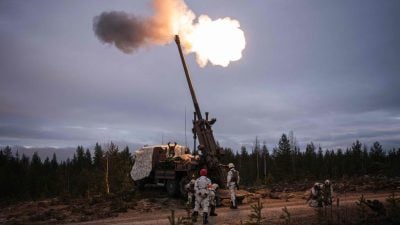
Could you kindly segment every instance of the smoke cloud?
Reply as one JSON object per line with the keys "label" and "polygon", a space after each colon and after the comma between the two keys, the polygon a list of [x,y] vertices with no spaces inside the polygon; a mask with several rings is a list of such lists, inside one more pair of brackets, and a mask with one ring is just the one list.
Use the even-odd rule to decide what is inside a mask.
{"label": "smoke cloud", "polygon": [[140,17],[122,12],[104,12],[94,18],[93,28],[98,38],[105,43],[113,44],[122,51],[126,53],[131,53],[141,47],[153,44],[164,45],[173,41],[176,34],[180,36],[181,43],[186,53],[196,52],[196,60],[201,67],[206,66],[209,61],[215,65],[228,66],[231,61],[239,60],[242,56],[242,52],[245,47],[245,38],[238,21],[227,18],[212,20],[207,15],[201,15],[196,23],[194,23],[196,16],[187,6],[183,0],[154,0],[153,5],[154,15],[150,17]]}
{"label": "smoke cloud", "polygon": [[147,34],[145,23],[140,20],[143,20],[132,15],[129,15],[124,12],[114,12],[104,12],[100,15],[95,18],[94,23],[94,30],[98,38],[103,42],[113,44],[122,51],[126,53],[131,53],[137,48],[146,44]]}
{"label": "smoke cloud", "polygon": [[112,44],[125,53],[131,53],[141,47],[151,44],[155,44],[162,45],[170,43],[174,39],[174,35],[179,33],[179,30],[184,30],[183,26],[190,26],[196,16],[189,10],[184,2],[180,0],[154,0],[153,2],[154,16],[145,18],[118,11],[104,12],[94,18],[93,28],[96,35],[102,42]]}

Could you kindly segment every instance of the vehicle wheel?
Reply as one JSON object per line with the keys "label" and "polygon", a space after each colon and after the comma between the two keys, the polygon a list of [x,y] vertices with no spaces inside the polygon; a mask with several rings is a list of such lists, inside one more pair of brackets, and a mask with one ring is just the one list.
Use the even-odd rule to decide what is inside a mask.
{"label": "vehicle wheel", "polygon": [[178,183],[176,180],[168,180],[166,183],[166,188],[168,195],[172,197],[176,197],[179,194]]}
{"label": "vehicle wheel", "polygon": [[222,199],[218,196],[215,197],[216,201],[216,206],[218,207],[222,206]]}
{"label": "vehicle wheel", "polygon": [[145,179],[141,179],[143,180],[139,180],[134,182],[135,186],[137,189],[137,190],[141,191],[144,190],[145,183],[146,183]]}
{"label": "vehicle wheel", "polygon": [[190,181],[189,177],[187,176],[184,177],[180,180],[179,185],[180,196],[182,197],[186,197],[187,195],[187,191],[185,187],[185,185],[189,183]]}

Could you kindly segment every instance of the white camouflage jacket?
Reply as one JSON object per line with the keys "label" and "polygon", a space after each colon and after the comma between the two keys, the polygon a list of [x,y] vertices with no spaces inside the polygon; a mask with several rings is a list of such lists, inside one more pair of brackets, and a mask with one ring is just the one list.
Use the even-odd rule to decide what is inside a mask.
{"label": "white camouflage jacket", "polygon": [[195,184],[194,188],[196,193],[202,190],[208,190],[208,186],[211,185],[211,180],[205,176],[203,176],[199,177],[195,182]]}

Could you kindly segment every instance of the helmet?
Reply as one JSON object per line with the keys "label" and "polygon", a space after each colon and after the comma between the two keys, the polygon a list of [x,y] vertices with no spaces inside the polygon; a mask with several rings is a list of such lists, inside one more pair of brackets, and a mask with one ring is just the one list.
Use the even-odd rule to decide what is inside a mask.
{"label": "helmet", "polygon": [[235,167],[233,163],[229,163],[228,166],[229,170],[230,169]]}
{"label": "helmet", "polygon": [[200,172],[200,176],[207,176],[207,169],[201,169]]}
{"label": "helmet", "polygon": [[325,180],[324,184],[328,186],[331,184],[330,180],[326,179],[328,180]]}

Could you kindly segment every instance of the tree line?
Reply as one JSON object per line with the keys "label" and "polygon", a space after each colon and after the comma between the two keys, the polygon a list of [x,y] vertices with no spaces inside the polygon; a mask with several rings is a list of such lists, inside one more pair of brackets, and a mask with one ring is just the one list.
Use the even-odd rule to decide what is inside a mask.
{"label": "tree line", "polygon": [[17,200],[36,199],[61,196],[76,197],[83,197],[128,191],[133,189],[133,182],[130,177],[129,173],[133,164],[132,157],[128,147],[124,148],[122,151],[112,142],[104,149],[97,142],[94,148],[93,155],[89,149],[85,150],[82,146],[78,146],[72,159],[68,159],[59,163],[55,153],[50,160],[47,156],[44,160],[41,160],[36,151],[31,158],[24,155],[20,156],[17,151],[14,155],[12,149],[8,146],[0,150],[0,199],[7,200]]}
{"label": "tree line", "polygon": [[[72,159],[60,162],[54,153],[51,159],[47,157],[43,160],[35,152],[31,158],[17,153],[13,153],[11,147],[7,146],[0,150],[0,200],[26,200],[61,196],[76,197],[83,197],[113,193],[123,193],[134,189],[134,184],[130,176],[130,171],[133,164],[133,158],[127,146],[122,150],[112,142],[104,148],[97,143],[92,151],[78,146]],[[227,164],[232,161],[241,174],[241,183],[245,185],[271,184],[275,182],[286,181],[337,179],[345,176],[350,177],[368,174],[373,175],[398,176],[400,172],[400,148],[396,149],[384,150],[378,141],[369,148],[357,140],[348,149],[324,150],[312,143],[307,144],[306,149],[302,151],[293,143],[289,139],[287,135],[283,134],[280,139],[277,146],[270,151],[265,144],[261,144],[257,138],[252,149],[248,151],[243,145],[238,152],[231,149],[225,149],[226,154],[222,159],[222,163]]]}
{"label": "tree line", "polygon": [[273,148],[270,152],[265,143],[261,144],[256,138],[253,148],[249,151],[243,146],[236,152],[226,148],[226,154],[222,161],[225,163],[233,162],[241,175],[241,183],[247,185],[268,184],[272,184],[273,182],[311,180],[338,179],[345,177],[349,177],[367,175],[381,175],[390,177],[399,176],[400,172],[400,148],[394,149],[384,150],[380,143],[376,142],[369,148],[358,140],[352,143],[351,147],[344,149],[323,149],[312,142],[306,145],[305,150],[301,151],[300,148],[291,142],[286,134],[282,134],[277,147]]}

